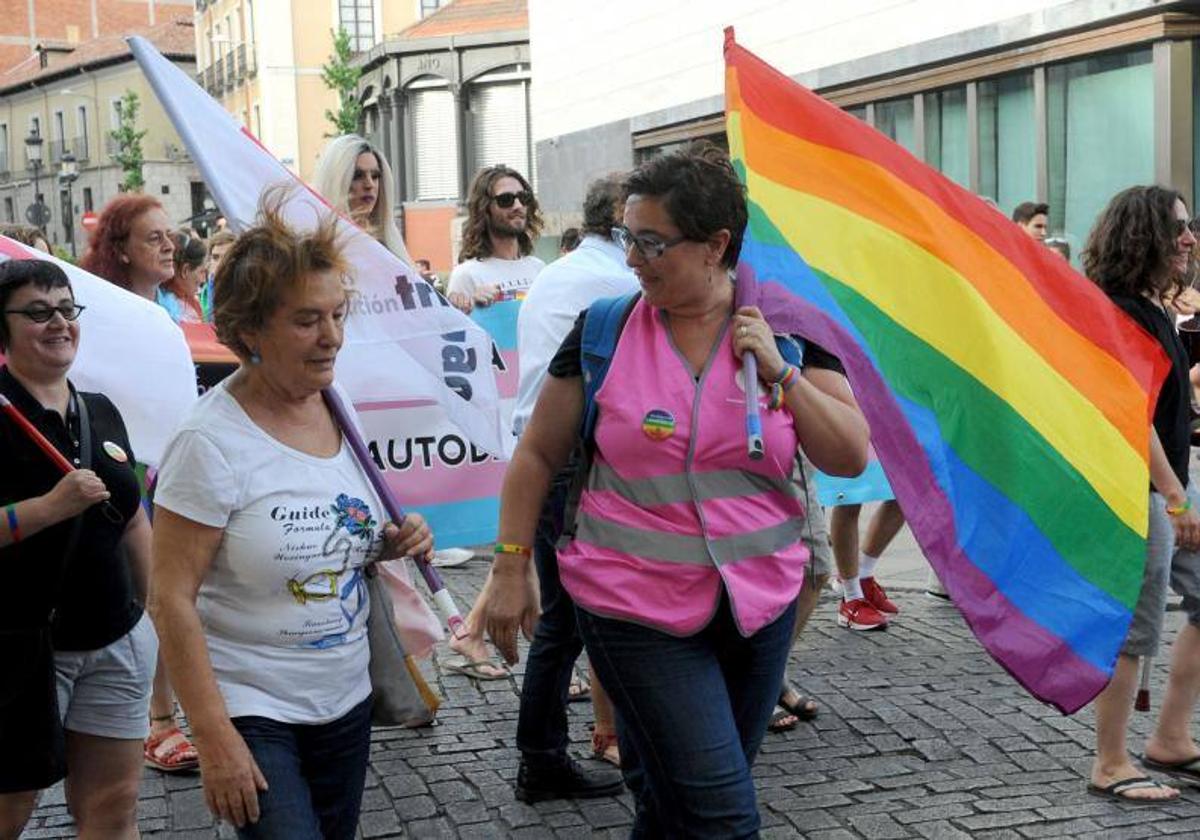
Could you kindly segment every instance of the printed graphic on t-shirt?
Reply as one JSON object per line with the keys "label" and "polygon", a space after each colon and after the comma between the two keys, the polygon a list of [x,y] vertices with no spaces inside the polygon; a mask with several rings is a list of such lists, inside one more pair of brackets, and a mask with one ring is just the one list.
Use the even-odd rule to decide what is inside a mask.
{"label": "printed graphic on t-shirt", "polygon": [[[287,580],[286,590],[297,605],[308,609],[301,627],[279,630],[282,636],[303,647],[326,648],[344,644],[361,637],[365,627],[358,620],[369,601],[363,567],[379,553],[382,537],[368,504],[361,499],[342,493],[329,507],[295,511],[272,510],[272,519],[282,519],[282,538],[274,561],[296,570]],[[327,608],[336,604],[336,613]]]}

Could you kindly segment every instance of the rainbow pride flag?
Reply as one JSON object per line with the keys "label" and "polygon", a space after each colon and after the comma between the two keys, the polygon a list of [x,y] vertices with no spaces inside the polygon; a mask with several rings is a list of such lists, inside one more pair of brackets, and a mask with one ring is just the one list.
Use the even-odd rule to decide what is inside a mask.
{"label": "rainbow pride flag", "polygon": [[1149,431],[1153,406],[1169,364],[1156,343],[1056,254],[1029,238],[1005,217],[868,126],[804,88],[736,44],[730,28],[725,39],[727,129],[732,157],[747,187],[751,215],[738,273],[755,278],[763,311],[776,330],[803,334],[840,356],[872,431],[872,440],[916,538],[969,624],[989,653],[1035,696],[1070,714],[1087,704],[1108,683],[1141,587],[1148,519]]}

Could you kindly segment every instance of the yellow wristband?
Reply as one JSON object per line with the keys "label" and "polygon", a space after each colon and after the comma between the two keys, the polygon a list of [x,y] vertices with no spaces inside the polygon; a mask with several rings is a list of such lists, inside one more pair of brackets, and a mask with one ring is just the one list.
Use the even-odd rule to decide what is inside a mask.
{"label": "yellow wristband", "polygon": [[1191,510],[1192,506],[1190,498],[1185,501],[1183,505],[1176,507],[1167,506],[1166,511],[1170,516],[1179,516]]}
{"label": "yellow wristband", "polygon": [[512,554],[527,557],[531,557],[532,551],[530,547],[514,544],[501,543],[497,542],[494,547],[494,554]]}

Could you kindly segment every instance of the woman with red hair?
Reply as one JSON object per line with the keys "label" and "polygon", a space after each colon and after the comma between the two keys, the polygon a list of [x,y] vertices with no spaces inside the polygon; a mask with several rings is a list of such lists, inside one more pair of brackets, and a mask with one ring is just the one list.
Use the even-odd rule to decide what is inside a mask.
{"label": "woman with red hair", "polygon": [[[137,193],[118,195],[103,208],[80,265],[85,270],[156,303],[159,287],[173,277],[175,272],[174,255],[175,247],[170,220],[160,202],[152,197]],[[189,771],[198,766],[198,757],[194,747],[179,727],[175,715],[175,696],[160,661],[155,674],[150,705],[150,735],[143,746],[146,764],[165,772]]]}
{"label": "woman with red hair", "polygon": [[84,269],[151,301],[155,300],[158,287],[174,275],[172,225],[160,202],[149,196],[138,194],[122,194],[108,203],[99,216],[97,227],[90,237],[89,247],[80,263]]}

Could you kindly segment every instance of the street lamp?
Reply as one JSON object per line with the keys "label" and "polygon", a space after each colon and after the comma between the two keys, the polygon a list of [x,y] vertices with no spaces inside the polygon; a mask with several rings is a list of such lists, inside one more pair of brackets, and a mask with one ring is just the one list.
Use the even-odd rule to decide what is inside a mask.
{"label": "street lamp", "polygon": [[79,176],[76,158],[72,153],[67,152],[62,155],[59,177],[60,184],[65,184],[67,189],[66,230],[71,249],[72,258],[77,257],[74,230],[75,222],[73,200],[73,184]]}
{"label": "street lamp", "polygon": [[49,210],[39,198],[39,174],[43,163],[42,154],[42,145],[43,141],[38,131],[35,127],[25,139],[28,165],[32,172],[34,193],[32,202],[26,210],[26,217],[29,223],[37,227],[44,233],[44,227],[49,218]]}

